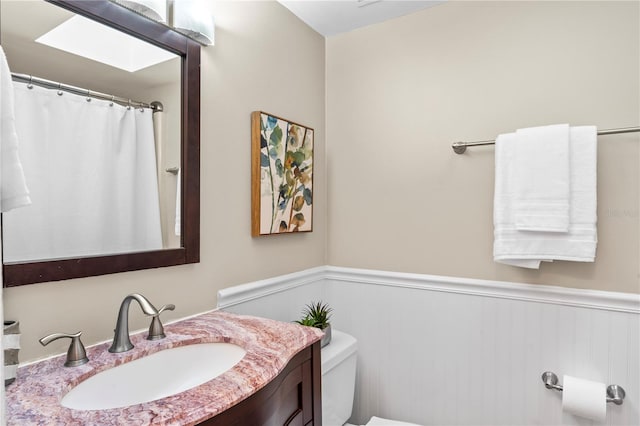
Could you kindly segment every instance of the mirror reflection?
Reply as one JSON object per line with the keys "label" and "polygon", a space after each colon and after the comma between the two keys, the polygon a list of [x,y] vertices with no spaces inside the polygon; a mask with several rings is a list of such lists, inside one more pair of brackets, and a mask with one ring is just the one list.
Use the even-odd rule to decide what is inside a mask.
{"label": "mirror reflection", "polygon": [[[1,0],[0,38],[11,71],[14,75],[16,132],[19,138],[19,154],[32,202],[28,207],[3,214],[3,250],[4,264],[155,250],[180,247],[180,204],[181,80],[181,58],[173,54],[84,18],[41,0],[27,2],[12,0]],[[82,41],[80,48],[91,48],[83,53],[68,53],[60,24],[70,25],[80,32],[70,37],[70,41]],[[120,36],[151,47],[149,63],[133,64],[130,59],[140,59],[148,55],[125,46],[129,43]],[[110,61],[124,59],[124,64]],[[103,36],[102,41],[92,36]]]}

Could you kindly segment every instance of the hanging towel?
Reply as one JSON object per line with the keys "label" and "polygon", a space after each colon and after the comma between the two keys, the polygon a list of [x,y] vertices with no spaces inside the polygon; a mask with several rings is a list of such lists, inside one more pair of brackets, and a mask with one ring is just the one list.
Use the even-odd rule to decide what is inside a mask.
{"label": "hanging towel", "polygon": [[23,169],[18,154],[18,136],[16,132],[15,121],[13,84],[10,70],[4,52],[0,45],[0,166],[1,170],[0,193],[0,211],[8,211],[15,208],[31,204],[29,193],[25,181]]}
{"label": "hanging towel", "polygon": [[515,166],[514,175],[517,197],[516,201],[515,222],[517,229],[533,231],[565,232],[569,231],[569,124],[564,124],[520,129],[516,131],[517,142],[514,146],[515,150]]}
{"label": "hanging towel", "polygon": [[515,161],[517,137],[515,133],[501,134],[496,138],[495,147],[495,178],[494,201],[494,261],[527,268],[537,269],[540,264],[540,259],[521,259],[510,255],[503,246],[507,237],[504,232],[519,234],[515,225],[515,214],[514,209],[516,204],[515,179]]}
{"label": "hanging towel", "polygon": [[597,147],[597,129],[593,126],[570,127],[569,148],[569,228],[568,232],[528,231],[519,230],[515,223],[515,206],[518,195],[513,177],[515,172],[514,168],[515,144],[518,143],[516,134],[500,135],[496,141],[496,165],[494,203],[494,261],[522,267],[538,269],[541,261],[563,260],[585,262],[594,262],[597,242],[596,213],[597,202],[596,189]]}
{"label": "hanging towel", "polygon": [[[12,78],[3,49],[0,45],[0,211],[7,211],[32,203],[25,183],[23,170],[18,155],[18,140],[15,129],[13,89]],[[5,404],[5,389],[4,353],[5,345],[0,346],[0,403]],[[0,267],[0,320],[4,323],[2,286],[3,286],[2,270]],[[5,410],[0,407],[0,424],[6,424]],[[0,259],[2,259],[2,244],[0,244]]]}

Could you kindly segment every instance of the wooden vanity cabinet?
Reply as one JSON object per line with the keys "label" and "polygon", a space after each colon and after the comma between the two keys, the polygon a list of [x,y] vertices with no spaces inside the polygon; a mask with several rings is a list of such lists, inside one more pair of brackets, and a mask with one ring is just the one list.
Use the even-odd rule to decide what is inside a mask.
{"label": "wooden vanity cabinet", "polygon": [[213,426],[321,426],[322,422],[321,391],[321,376],[320,341],[304,349],[292,358],[283,371],[269,383],[254,394],[223,412],[199,424]]}

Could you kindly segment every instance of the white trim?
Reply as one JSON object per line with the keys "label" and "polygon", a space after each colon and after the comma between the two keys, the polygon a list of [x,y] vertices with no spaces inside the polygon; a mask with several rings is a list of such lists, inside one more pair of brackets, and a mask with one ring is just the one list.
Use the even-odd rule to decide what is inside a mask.
{"label": "white trim", "polygon": [[361,283],[427,290],[534,302],[633,313],[640,314],[640,295],[636,294],[569,288],[554,286],[495,281],[465,278],[381,271],[328,266],[325,275],[327,279],[346,282]]}
{"label": "white trim", "polygon": [[409,273],[404,273],[330,266],[322,266],[298,272],[223,289],[218,292],[218,308],[224,308],[297,287],[317,282],[330,280],[358,284],[381,285],[402,288],[409,288],[469,295],[569,306],[640,314],[640,295],[625,293],[569,288],[554,286],[485,280]]}
{"label": "white trim", "polygon": [[217,298],[217,307],[222,309],[242,303],[297,287],[325,280],[327,266],[322,266],[293,273],[226,288],[218,291]]}

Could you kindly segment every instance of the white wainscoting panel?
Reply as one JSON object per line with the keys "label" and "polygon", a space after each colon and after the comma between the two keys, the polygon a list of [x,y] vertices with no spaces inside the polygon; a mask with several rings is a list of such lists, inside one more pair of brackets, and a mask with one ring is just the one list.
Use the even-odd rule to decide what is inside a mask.
{"label": "white wainscoting panel", "polygon": [[324,266],[303,271],[227,288],[219,291],[217,298],[217,307],[229,312],[259,316],[287,322],[299,319],[306,304],[322,298],[322,291],[326,270]]}
{"label": "white wainscoting panel", "polygon": [[428,425],[599,425],[594,422],[563,413],[561,393],[545,389],[540,377],[545,370],[553,371],[561,378],[565,374],[622,386],[628,392],[623,406],[608,405],[606,425],[640,425],[640,295],[435,276],[328,267],[301,272],[299,285],[294,274],[262,282],[251,287],[253,296],[246,294],[227,304],[224,293],[218,304],[225,310],[286,320],[295,319],[304,305],[312,300],[325,300],[334,308],[333,326],[357,337],[359,346],[356,395],[351,423],[363,424],[373,415]]}

